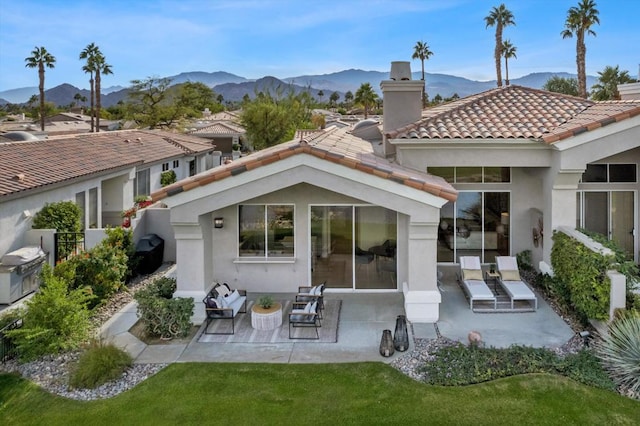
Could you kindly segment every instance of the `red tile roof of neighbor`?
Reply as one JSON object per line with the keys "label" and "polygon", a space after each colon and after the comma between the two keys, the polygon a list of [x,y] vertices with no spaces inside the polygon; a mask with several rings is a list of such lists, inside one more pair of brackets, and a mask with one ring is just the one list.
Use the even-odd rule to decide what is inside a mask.
{"label": "red tile roof of neighbor", "polygon": [[442,178],[408,169],[376,155],[370,142],[351,135],[346,128],[332,127],[324,131],[311,134],[304,139],[287,142],[250,154],[228,164],[220,166],[162,188],[151,195],[154,201],[189,190],[193,188],[231,177],[256,168],[270,164],[293,155],[306,154],[386,179],[450,200],[455,200],[458,192]]}
{"label": "red tile roof of neighbor", "polygon": [[236,124],[229,122],[217,122],[195,130],[189,132],[189,134],[217,134],[221,135],[236,134],[242,134],[246,133],[244,128]]}
{"label": "red tile roof of neighbor", "polygon": [[81,134],[36,141],[0,143],[0,197],[50,185],[56,183],[136,165],[143,165],[181,156],[206,152],[214,148],[211,144],[197,137],[152,130],[127,130],[118,131]]}
{"label": "red tile roof of neighbor", "polygon": [[474,95],[440,106],[424,110],[420,121],[387,133],[389,139],[535,139],[545,143],[551,143],[640,114],[640,100],[596,102],[561,94],[518,86],[505,86]]}

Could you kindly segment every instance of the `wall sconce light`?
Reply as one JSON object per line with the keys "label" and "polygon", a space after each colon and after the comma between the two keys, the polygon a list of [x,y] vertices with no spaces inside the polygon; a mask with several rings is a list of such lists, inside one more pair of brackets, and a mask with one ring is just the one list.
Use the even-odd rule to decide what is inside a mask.
{"label": "wall sconce light", "polygon": [[214,227],[220,229],[218,228],[223,228],[224,223],[224,219],[221,217],[217,217],[215,218],[214,219]]}

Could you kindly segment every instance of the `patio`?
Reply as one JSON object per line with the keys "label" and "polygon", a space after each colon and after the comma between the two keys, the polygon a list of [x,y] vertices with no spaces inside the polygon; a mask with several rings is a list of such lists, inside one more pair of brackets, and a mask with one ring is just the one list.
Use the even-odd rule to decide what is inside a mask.
{"label": "patio", "polygon": [[[135,303],[130,304],[103,326],[102,334],[130,352],[138,363],[195,362],[258,362],[281,363],[326,363],[376,361],[389,362],[404,353],[398,352],[386,359],[378,353],[383,329],[394,330],[397,315],[404,314],[402,293],[345,293],[328,291],[325,295],[326,300],[341,300],[342,304],[338,324],[338,343],[328,343],[301,341],[294,341],[282,343],[205,343],[197,341],[203,329],[187,344],[146,345],[127,332],[137,320]],[[559,317],[543,299],[539,296],[539,309],[534,312],[502,313],[475,313],[471,311],[462,290],[455,280],[455,268],[443,268],[442,300],[439,321],[434,324],[409,324],[410,335],[414,338],[435,339],[439,335],[466,343],[468,333],[473,330],[480,332],[487,346],[504,347],[515,344],[539,347],[556,347],[565,344],[574,334],[570,327]],[[294,294],[276,294],[277,299],[294,299]],[[249,293],[249,299],[254,300],[261,295]],[[411,338],[410,351],[413,346]]]}

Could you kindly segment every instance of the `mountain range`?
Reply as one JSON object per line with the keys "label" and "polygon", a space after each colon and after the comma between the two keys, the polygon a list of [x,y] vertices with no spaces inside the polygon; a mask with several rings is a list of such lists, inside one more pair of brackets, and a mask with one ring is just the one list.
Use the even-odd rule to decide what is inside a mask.
{"label": "mountain range", "polygon": [[[320,75],[305,75],[280,79],[270,76],[252,80],[223,71],[211,72],[185,72],[169,77],[173,85],[188,82],[200,82],[210,87],[227,101],[240,101],[246,94],[253,98],[257,92],[268,90],[274,93],[278,87],[292,89],[297,93],[308,90],[317,99],[328,101],[331,93],[335,91],[340,94],[339,100],[344,99],[344,94],[348,91],[355,93],[362,83],[368,82],[380,94],[380,82],[389,78],[389,72],[350,69],[333,73]],[[426,73],[427,93],[431,99],[438,94],[445,98],[456,94],[462,97],[482,92],[496,87],[496,81],[477,81],[446,74]],[[72,103],[76,94],[89,98],[90,92],[65,83],[45,91],[45,99],[57,105],[68,105]],[[526,75],[522,77],[510,80],[511,84],[540,89],[548,79],[554,76],[565,78],[576,78],[575,74],[565,73],[541,72]],[[0,105],[11,103],[26,103],[31,96],[39,94],[36,86],[7,90],[0,93]],[[101,102],[105,108],[127,100],[128,89],[121,86],[103,88]],[[590,87],[597,82],[597,77],[587,76],[587,86]],[[421,72],[413,72],[412,77],[415,81],[421,78]],[[323,97],[318,95],[322,91]]]}

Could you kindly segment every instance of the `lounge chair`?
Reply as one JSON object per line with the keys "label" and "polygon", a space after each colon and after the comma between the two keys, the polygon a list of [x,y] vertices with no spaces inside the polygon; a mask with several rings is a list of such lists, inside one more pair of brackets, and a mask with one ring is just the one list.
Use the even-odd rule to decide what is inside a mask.
{"label": "lounge chair", "polygon": [[[235,334],[235,318],[240,313],[246,313],[246,290],[231,290],[226,283],[222,284],[217,283],[214,287],[203,300],[205,307],[206,317],[205,334]],[[208,330],[213,320],[231,320],[231,331],[209,332]]]}
{"label": "lounge chair", "polygon": [[507,293],[511,300],[511,309],[514,309],[514,300],[525,300],[534,302],[534,309],[537,310],[537,298],[534,293],[525,282],[521,279],[516,258],[512,256],[497,256],[496,259],[497,268],[499,273],[499,282],[501,286]]}
{"label": "lounge chair", "polygon": [[[318,301],[312,302],[294,302],[292,311],[289,314],[289,339],[311,339],[318,340],[319,336],[318,327],[321,326],[320,318],[318,312]],[[292,337],[292,329],[297,327],[313,327],[315,331],[315,337]]]}
{"label": "lounge chair", "polygon": [[460,256],[460,264],[461,270],[460,281],[469,299],[470,309],[473,309],[474,302],[481,301],[488,301],[494,303],[494,309],[497,309],[497,300],[495,296],[484,280],[479,257],[475,256]]}
{"label": "lounge chair", "polygon": [[324,309],[324,301],[323,297],[326,284],[326,282],[323,282],[315,286],[299,286],[298,291],[295,302],[311,302],[318,301],[318,310],[319,318],[322,319],[322,312]]}

